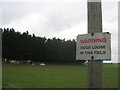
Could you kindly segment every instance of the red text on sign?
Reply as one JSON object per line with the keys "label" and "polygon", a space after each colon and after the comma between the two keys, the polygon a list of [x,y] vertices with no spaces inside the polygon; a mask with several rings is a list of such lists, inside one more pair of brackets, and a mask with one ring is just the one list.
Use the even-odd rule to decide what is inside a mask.
{"label": "red text on sign", "polygon": [[106,41],[106,39],[104,38],[97,38],[93,39],[86,39],[80,40],[81,45],[83,43],[105,43]]}

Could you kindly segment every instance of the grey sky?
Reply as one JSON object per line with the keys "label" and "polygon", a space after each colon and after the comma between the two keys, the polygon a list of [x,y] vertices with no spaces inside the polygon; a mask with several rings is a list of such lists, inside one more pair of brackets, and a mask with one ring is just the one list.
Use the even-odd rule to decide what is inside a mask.
{"label": "grey sky", "polygon": [[[28,1],[16,2],[16,0],[12,0],[15,2],[10,2],[11,0],[5,2],[5,0],[1,3],[0,4],[0,8],[2,8],[2,27],[6,27],[13,28],[17,31],[23,32],[28,31],[30,32],[30,34],[34,33],[35,35],[49,38],[56,37],[63,39],[63,38],[68,39],[76,39],[76,36],[79,34],[86,34],[87,32],[87,5],[86,1],[88,0],[39,0],[39,3],[37,0],[31,1],[33,2]],[[112,35],[112,46],[113,54],[112,58],[115,58],[112,60],[116,62],[117,53],[118,43],[118,1],[120,0],[102,0],[102,7],[103,13],[102,11],[103,17],[103,32],[110,32]]]}
{"label": "grey sky", "polygon": [[[73,27],[76,27],[77,24],[83,22],[85,22],[86,18],[86,3],[77,2],[50,2],[44,3],[46,2],[36,3],[28,3],[30,2],[24,3],[26,2],[20,3],[13,3],[7,2],[9,3],[3,3],[3,26],[11,26],[15,25],[16,28],[20,25],[20,27],[23,29],[19,31],[26,31],[28,28],[30,33],[34,33],[38,35],[39,36],[55,37],[54,34],[55,36],[58,32],[61,33],[63,32],[60,32]],[[14,24],[14,23],[19,24],[17,25]],[[23,23],[25,23],[24,25],[23,27]],[[34,28],[34,32],[33,30]],[[58,37],[60,37],[59,35]]]}

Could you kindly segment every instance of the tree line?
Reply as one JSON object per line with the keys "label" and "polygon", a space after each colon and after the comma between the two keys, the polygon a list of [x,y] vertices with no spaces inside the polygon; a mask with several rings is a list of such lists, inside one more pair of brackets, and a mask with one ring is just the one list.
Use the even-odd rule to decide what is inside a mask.
{"label": "tree line", "polygon": [[17,32],[12,28],[6,28],[2,29],[1,27],[2,33],[2,57],[10,60],[14,59],[15,60],[25,61],[26,60],[32,60],[34,62],[38,62],[55,63],[78,63],[80,64],[86,62],[84,61],[77,61],[75,60],[76,54],[76,42],[73,38],[73,40],[69,40],[61,39],[55,37],[50,39],[51,38],[41,37],[35,36],[34,34],[30,35],[28,31],[22,33],[17,31]]}

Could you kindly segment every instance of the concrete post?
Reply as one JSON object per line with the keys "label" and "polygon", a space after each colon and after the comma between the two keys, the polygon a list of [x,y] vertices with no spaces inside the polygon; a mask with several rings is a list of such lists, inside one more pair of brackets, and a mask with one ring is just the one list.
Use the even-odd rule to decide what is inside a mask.
{"label": "concrete post", "polygon": [[[102,15],[101,2],[90,2],[90,0],[88,0],[87,5],[88,3],[88,33],[102,32]],[[88,84],[89,88],[102,88],[102,69],[103,61],[95,61],[91,58],[93,60],[89,60],[88,63],[88,82],[89,82]]]}

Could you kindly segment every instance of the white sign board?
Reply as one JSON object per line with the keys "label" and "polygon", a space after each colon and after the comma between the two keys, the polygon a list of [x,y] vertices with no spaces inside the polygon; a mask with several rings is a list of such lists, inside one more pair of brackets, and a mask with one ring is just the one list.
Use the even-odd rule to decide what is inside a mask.
{"label": "white sign board", "polygon": [[78,35],[77,37],[76,56],[76,60],[93,60],[91,59],[96,60],[111,60],[111,34],[109,33],[93,33],[91,34]]}

